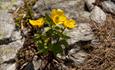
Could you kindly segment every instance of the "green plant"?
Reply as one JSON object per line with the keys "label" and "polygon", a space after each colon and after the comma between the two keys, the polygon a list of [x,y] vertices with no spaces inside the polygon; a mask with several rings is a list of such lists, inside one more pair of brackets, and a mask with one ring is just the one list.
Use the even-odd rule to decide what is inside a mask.
{"label": "green plant", "polygon": [[34,27],[32,28],[36,28],[37,30],[35,34],[34,35],[34,40],[38,48],[38,53],[41,54],[45,55],[49,54],[49,52],[53,54],[55,56],[58,54],[62,54],[63,50],[64,47],[65,49],[68,45],[67,39],[69,39],[69,38],[64,32],[65,29],[71,29],[75,27],[75,21],[72,19],[68,19],[64,14],[63,10],[59,9],[53,9],[50,14],[51,15],[47,14],[43,17],[40,18],[36,20],[29,20],[30,24]]}
{"label": "green plant", "polygon": [[[66,35],[65,30],[67,29],[71,29],[76,27],[76,23],[75,20],[71,19],[68,19],[65,15],[63,10],[59,9],[52,9],[50,13],[51,14],[47,14],[47,13],[42,17],[39,18],[35,20],[32,19],[34,19],[33,16],[33,12],[31,8],[32,6],[31,4],[29,8],[29,4],[26,0],[25,3],[25,5],[23,5],[27,8],[24,8],[25,10],[22,9],[21,12],[20,10],[18,16],[19,16],[17,20],[17,17],[15,20],[17,24],[15,25],[20,28],[20,31],[21,29],[23,33],[23,28],[27,28],[28,30],[28,32],[26,36],[25,37],[27,40],[31,38],[34,42],[35,43],[35,47],[37,48],[35,53],[44,61],[41,62],[46,62],[45,66],[44,66],[40,68],[44,68],[41,70],[46,70],[45,68],[49,67],[48,66],[48,65],[53,66],[54,69],[55,65],[53,60],[54,60],[58,62],[60,61],[57,56],[57,54],[61,54],[62,56],[64,49],[64,48],[68,47],[68,43],[67,41],[70,37]],[[23,19],[22,17],[24,15],[20,16],[19,15],[20,15],[20,11],[22,15],[24,11],[25,13],[26,11],[26,15]],[[24,46],[25,48],[30,47],[32,48],[31,45],[25,47],[25,44]],[[21,66],[20,63],[16,63],[19,64],[19,68]],[[20,59],[21,58],[17,59],[20,60]],[[20,52],[23,53],[25,52]]]}

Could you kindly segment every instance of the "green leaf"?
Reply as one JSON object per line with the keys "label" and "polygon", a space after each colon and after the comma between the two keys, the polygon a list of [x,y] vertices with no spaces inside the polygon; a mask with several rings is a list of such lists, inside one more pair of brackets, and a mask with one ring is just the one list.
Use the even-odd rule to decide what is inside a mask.
{"label": "green leaf", "polygon": [[52,29],[50,28],[52,27],[45,27],[44,30],[44,32],[46,32]]}
{"label": "green leaf", "polygon": [[69,45],[67,41],[68,40],[63,39],[59,41],[60,44],[65,46],[66,47],[70,46]]}
{"label": "green leaf", "polygon": [[53,23],[53,21],[48,14],[45,14],[46,22],[47,23],[52,25]]}
{"label": "green leaf", "polygon": [[70,39],[70,37],[64,34],[63,35],[62,37],[65,39]]}
{"label": "green leaf", "polygon": [[70,37],[61,32],[57,31],[55,31],[55,35],[59,36],[60,38],[69,39],[70,39]]}
{"label": "green leaf", "polygon": [[17,21],[15,25],[18,27],[20,26],[18,22]]}
{"label": "green leaf", "polygon": [[43,49],[44,47],[44,43],[41,41],[37,41],[36,43],[39,49]]}
{"label": "green leaf", "polygon": [[50,51],[51,50],[54,54],[54,55],[58,55],[56,54],[64,52],[63,51],[63,50],[60,44],[53,44],[48,47]]}
{"label": "green leaf", "polygon": [[37,54],[38,53],[39,54],[43,54],[44,55],[48,54],[48,50],[44,48],[45,49],[38,50]]}
{"label": "green leaf", "polygon": [[56,30],[61,30],[61,32],[64,28],[60,25],[55,25],[52,27]]}

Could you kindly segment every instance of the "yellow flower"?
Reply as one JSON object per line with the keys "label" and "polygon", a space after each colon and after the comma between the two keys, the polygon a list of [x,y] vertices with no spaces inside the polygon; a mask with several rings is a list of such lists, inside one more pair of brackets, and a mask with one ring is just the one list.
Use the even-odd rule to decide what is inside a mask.
{"label": "yellow flower", "polygon": [[45,21],[44,22],[44,18],[40,18],[37,20],[29,20],[30,24],[34,26],[38,26],[39,28],[43,26]]}
{"label": "yellow flower", "polygon": [[64,15],[64,11],[60,9],[52,9],[51,14],[52,15]]}
{"label": "yellow flower", "polygon": [[53,20],[55,24],[60,24],[65,23],[63,22],[67,20],[66,16],[62,15],[63,16],[54,15],[56,16],[52,17],[52,21]]}
{"label": "yellow flower", "polygon": [[57,24],[61,24],[68,18],[64,15],[64,11],[60,9],[53,9],[51,12],[51,17],[54,23]]}
{"label": "yellow flower", "polygon": [[63,25],[67,28],[71,28],[69,29],[74,28],[75,28],[75,20],[71,19],[70,20],[66,20]]}

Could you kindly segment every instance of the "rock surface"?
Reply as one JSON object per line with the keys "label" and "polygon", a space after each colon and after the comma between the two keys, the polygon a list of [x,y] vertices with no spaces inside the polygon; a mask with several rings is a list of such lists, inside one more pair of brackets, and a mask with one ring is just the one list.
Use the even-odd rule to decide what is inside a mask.
{"label": "rock surface", "polygon": [[103,11],[103,9],[102,11],[99,7],[95,6],[95,7],[92,11],[90,16],[91,20],[95,21],[97,23],[103,23],[106,19],[106,15]]}
{"label": "rock surface", "polygon": [[[66,15],[70,18],[73,18],[77,20],[77,27],[74,29],[66,32],[69,32],[67,33],[71,38],[72,39],[68,40],[69,44],[73,44],[77,42],[82,40],[83,41],[91,40],[95,37],[93,37],[93,32],[92,34],[91,29],[88,23],[90,21],[90,17],[89,16],[91,15],[90,12],[86,12],[84,9],[84,0],[63,0],[65,1],[60,0],[38,0],[38,2],[34,5],[33,9],[35,13],[39,16],[40,15],[39,13],[45,14],[44,13],[44,12],[48,12],[48,10],[46,9],[53,8],[59,8],[64,10]],[[11,14],[9,14],[2,4],[2,10],[0,12],[3,12],[1,13],[0,14],[0,39],[9,38],[10,36],[12,40],[16,40],[15,41],[7,44],[1,45],[0,46],[0,63],[1,63],[10,59],[14,58],[18,49],[22,47],[23,43],[24,42],[20,40],[21,36],[19,31],[14,31],[15,29],[15,23],[13,22]],[[69,55],[70,59],[74,61],[74,64],[80,64],[84,62],[85,58],[87,55],[86,51],[80,50],[80,46],[77,46],[69,50]],[[4,64],[0,65],[0,70],[15,70],[15,63],[11,64]],[[37,61],[34,61],[34,65],[36,70],[37,70],[37,67],[40,66],[40,62],[42,61],[35,62]],[[23,4],[22,0],[17,0],[15,1],[19,1],[17,5]],[[100,15],[94,16],[95,18],[99,17],[98,19],[101,17],[103,18],[101,19],[106,19],[102,17],[103,13],[102,14],[100,17]],[[93,2],[88,3],[92,6],[92,4]],[[100,22],[100,20],[95,19],[97,20],[96,21]],[[101,13],[100,12],[96,13],[97,14]],[[3,4],[7,4],[6,2]],[[65,67],[67,68],[66,65]],[[43,2],[45,1],[45,3]],[[9,3],[8,5],[10,5]],[[8,7],[7,9],[9,9]],[[95,11],[97,11],[96,9]],[[102,12],[102,10],[100,11]]]}
{"label": "rock surface", "polygon": [[85,62],[84,61],[88,54],[86,53],[82,50],[80,51],[79,51],[76,53],[69,54],[68,58],[69,56],[69,59],[73,60],[75,65],[81,64]]}
{"label": "rock surface", "polygon": [[82,40],[83,41],[92,40],[93,38],[93,32],[92,34],[91,29],[88,23],[79,23],[77,27],[77,28],[67,31],[68,36],[70,36],[72,38],[68,40],[68,43],[73,44],[77,42]]}
{"label": "rock surface", "polygon": [[[24,44],[22,43],[24,41],[18,40],[7,45],[0,45],[0,64],[6,61],[9,61],[11,59],[15,58],[18,49],[19,50],[19,48],[21,48],[22,46]],[[15,69],[11,69],[12,67],[14,67],[14,64],[11,63],[11,64],[7,64],[8,63],[0,65],[0,70],[10,70],[10,69],[12,70],[15,70]],[[10,68],[10,69],[9,68]]]}
{"label": "rock surface", "polygon": [[15,23],[14,23],[12,15],[9,13],[8,14],[8,9],[9,9],[11,8],[13,4],[16,4],[14,3],[16,1],[14,0],[14,2],[9,1],[11,0],[3,0],[5,1],[0,1],[0,8],[1,6],[0,11],[0,70],[15,70],[15,63],[11,64],[13,63],[7,64],[8,63],[2,64],[2,63],[6,61],[8,61],[14,58],[15,58],[15,56],[17,52],[17,49],[18,51],[20,47],[21,48],[23,44],[23,41],[19,39],[21,39],[20,31],[19,33],[19,31],[15,31]]}
{"label": "rock surface", "polygon": [[86,5],[89,11],[93,11],[92,10],[94,7],[93,2],[94,4],[96,0],[85,0]]}
{"label": "rock surface", "polygon": [[115,2],[109,1],[106,1],[102,2],[102,8],[106,11],[110,13],[115,14]]}
{"label": "rock surface", "polygon": [[[88,14],[89,16],[89,13],[85,11],[84,10],[84,2],[85,4],[84,0],[64,0],[66,1],[58,0],[47,0],[49,1],[44,0],[46,1],[44,2],[43,0],[40,0],[37,2],[36,3],[33,7],[33,10],[38,14],[36,15],[35,13],[35,17],[38,16],[39,18],[40,13],[44,15],[45,12],[48,12],[49,9],[54,8],[58,8],[64,10],[64,11],[67,17],[68,16],[69,18],[73,18],[77,20],[77,22],[89,22],[89,19],[90,21]],[[43,4],[45,3],[45,5]]]}
{"label": "rock surface", "polygon": [[15,25],[13,21],[13,19],[11,14],[7,13],[8,12],[4,10],[0,10],[0,39],[5,38],[6,38],[10,37],[15,27]]}

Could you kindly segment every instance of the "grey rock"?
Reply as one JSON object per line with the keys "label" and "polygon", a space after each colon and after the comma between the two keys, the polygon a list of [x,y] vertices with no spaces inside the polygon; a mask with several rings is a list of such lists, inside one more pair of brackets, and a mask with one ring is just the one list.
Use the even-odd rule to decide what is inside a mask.
{"label": "grey rock", "polygon": [[3,60],[3,62],[13,58],[15,57],[15,54],[20,47],[22,47],[22,41],[18,40],[18,41],[10,43],[11,44],[5,45],[0,45],[0,50],[1,54],[0,55]]}
{"label": "grey rock", "polygon": [[79,23],[76,28],[75,28],[71,30],[67,30],[67,35],[71,37],[70,38],[68,41],[69,44],[73,44],[81,40],[85,41],[94,39],[94,37],[90,27],[88,23]]}
{"label": "grey rock", "polygon": [[72,44],[71,44],[69,48],[65,50],[68,52],[64,52],[70,54],[76,53],[81,50],[81,47],[76,43]]}
{"label": "grey rock", "polygon": [[16,41],[11,43],[7,45],[0,45],[0,62],[1,66],[0,64],[0,70],[15,70],[15,63],[13,64],[8,64],[6,63],[2,64],[3,62],[8,61],[11,59],[15,58],[17,51],[22,47],[23,43],[23,41],[19,40]]}
{"label": "grey rock", "polygon": [[86,5],[89,11],[93,11],[92,10],[94,7],[93,2],[94,4],[96,0],[85,0]]}
{"label": "grey rock", "polygon": [[[15,58],[17,51],[18,50],[22,47],[23,43],[23,42],[24,41],[20,40],[21,36],[19,31],[14,31],[15,29],[15,23],[14,23],[12,14],[8,13],[8,8],[9,10],[14,3],[10,1],[4,1],[4,0],[0,2],[0,8],[1,6],[0,12],[0,70],[15,70],[15,63],[9,63],[11,64],[7,63],[9,64],[5,63],[2,63],[8,61]],[[10,42],[7,42],[7,45],[4,41],[8,41]],[[4,43],[4,45],[2,42],[1,44],[2,40]],[[13,40],[15,41],[12,41]]]}
{"label": "grey rock", "polygon": [[[19,8],[24,6],[24,1],[22,0],[15,0],[16,2],[12,4],[12,5],[11,9],[10,7],[8,11],[10,13],[16,12]],[[12,3],[12,1],[10,2]]]}
{"label": "grey rock", "polygon": [[6,66],[7,69],[5,70],[15,70],[16,68],[16,64],[15,63],[10,65],[9,64],[8,69]]}
{"label": "grey rock", "polygon": [[15,25],[11,14],[7,13],[8,12],[4,10],[0,10],[0,39],[5,38],[6,38],[10,37],[12,33],[15,28]]}
{"label": "grey rock", "polygon": [[21,36],[20,31],[15,31],[15,24],[13,20],[13,16],[5,10],[0,10],[0,37],[1,41],[3,39],[11,38],[11,40],[17,40],[21,39]]}
{"label": "grey rock", "polygon": [[14,64],[5,64],[0,67],[0,70],[15,70],[15,66],[16,68],[15,64],[16,66],[15,62]]}
{"label": "grey rock", "polygon": [[[34,5],[32,9],[34,10],[35,14],[36,15],[36,14],[39,15],[38,17],[41,15],[45,15],[45,14],[47,11],[48,10],[46,6],[45,5],[44,0],[40,0],[38,1],[37,1],[35,5]],[[37,16],[35,16],[35,17],[36,17]]]}
{"label": "grey rock", "polygon": [[[81,50],[75,53],[69,54],[66,56],[65,63],[64,63],[66,67],[67,69],[68,67],[69,66],[74,65],[75,66],[81,64],[83,64],[88,54],[89,53],[84,52],[86,51]],[[64,65],[63,64],[63,66],[64,66]]]}
{"label": "grey rock", "polygon": [[81,11],[83,12],[79,12],[79,17],[77,18],[77,22],[82,23],[88,23],[91,19],[90,18],[90,14],[92,13],[85,11]]}
{"label": "grey rock", "polygon": [[22,38],[21,33],[20,31],[13,31],[11,35],[11,39],[14,41],[19,40]]}
{"label": "grey rock", "polygon": [[[43,16],[44,14],[44,13],[48,12],[49,14],[50,9],[56,8],[57,9],[58,8],[64,10],[64,11],[66,15],[67,16],[69,17],[67,18],[73,18],[77,20],[79,21],[77,22],[83,22],[81,21],[86,19],[87,21],[87,17],[86,16],[84,17],[84,15],[82,16],[81,12],[85,11],[84,10],[84,0],[64,0],[66,1],[58,0],[47,0],[49,1],[46,0],[42,1],[44,0],[40,0],[33,6],[33,10],[37,13],[35,13],[35,18],[37,16],[38,18],[40,14],[39,14],[40,12]],[[85,12],[84,14],[86,14]],[[84,18],[82,18],[83,16]]]}
{"label": "grey rock", "polygon": [[102,11],[104,10],[102,10],[98,7],[96,5],[92,11],[90,16],[91,20],[95,21],[97,23],[103,23],[106,19],[106,14]]}
{"label": "grey rock", "polygon": [[81,50],[80,49],[81,46],[75,43],[81,41],[87,41],[95,39],[94,38],[94,36],[91,30],[91,26],[90,28],[89,23],[79,23],[76,28],[75,28],[71,30],[68,30],[64,31],[68,33],[66,34],[71,37],[70,38],[68,41],[69,44],[73,46],[70,47],[73,47],[69,50],[68,51],[68,55],[63,57],[62,58],[66,60],[67,57],[68,60],[66,61],[69,61],[69,63],[67,62],[65,62],[65,64],[69,65],[67,64],[72,65],[70,64],[75,65],[82,64],[87,56],[87,53],[85,51]]}
{"label": "grey rock", "polygon": [[16,0],[0,0],[0,5],[1,9],[6,10],[11,9],[13,5],[14,4],[18,1]]}
{"label": "grey rock", "polygon": [[74,61],[74,65],[76,65],[84,63],[84,61],[88,54],[85,52],[81,50],[82,51],[76,52],[78,53],[69,54],[69,56],[68,57],[72,60]]}
{"label": "grey rock", "polygon": [[24,5],[24,1],[22,0],[16,0],[16,3],[14,3],[18,6],[23,6]]}
{"label": "grey rock", "polygon": [[113,14],[115,14],[115,3],[111,1],[106,1],[102,2],[102,7],[104,10]]}
{"label": "grey rock", "polygon": [[39,69],[42,62],[42,60],[34,60],[33,62],[35,70],[38,70]]}
{"label": "grey rock", "polygon": [[70,49],[72,50],[69,50],[68,54],[72,54],[76,53],[80,50],[80,46],[75,47],[74,45],[74,48]]}

